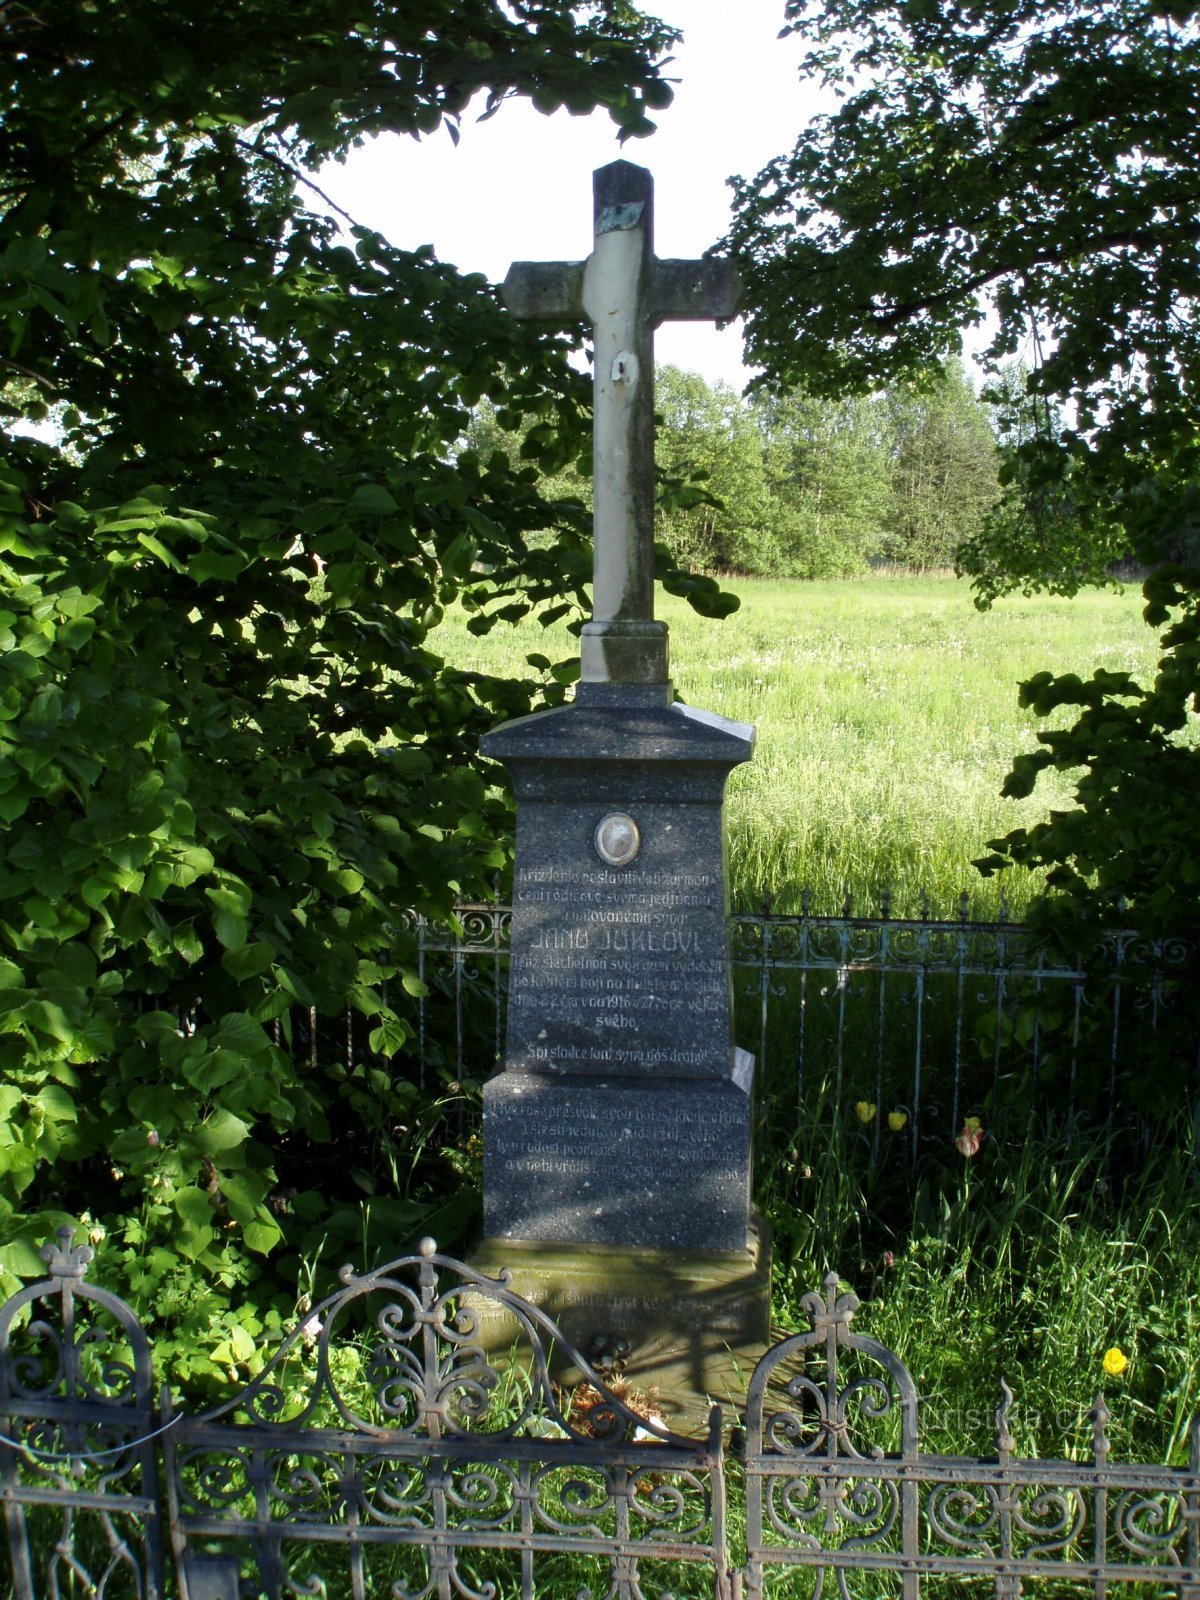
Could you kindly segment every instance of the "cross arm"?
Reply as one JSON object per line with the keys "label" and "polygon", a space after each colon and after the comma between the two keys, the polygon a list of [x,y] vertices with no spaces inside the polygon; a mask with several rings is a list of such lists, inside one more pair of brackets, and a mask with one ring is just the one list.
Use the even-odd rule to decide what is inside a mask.
{"label": "cross arm", "polygon": [[736,316],[741,302],[742,286],[737,269],[731,261],[719,259],[682,260],[668,259],[655,261],[652,300],[655,324],[665,320],[705,320],[725,322]]}
{"label": "cross arm", "polygon": [[503,303],[517,319],[565,325],[584,318],[583,298],[584,262],[518,262],[511,266],[501,288]]}

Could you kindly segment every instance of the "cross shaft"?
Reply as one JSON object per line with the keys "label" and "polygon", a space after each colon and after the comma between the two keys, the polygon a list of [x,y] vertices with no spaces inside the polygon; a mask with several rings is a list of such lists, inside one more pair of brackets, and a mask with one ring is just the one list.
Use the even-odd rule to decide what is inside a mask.
{"label": "cross shaft", "polygon": [[583,682],[665,684],[668,674],[666,626],[653,618],[654,436],[653,331],[664,320],[729,320],[737,312],[741,285],[732,262],[713,260],[659,260],[653,252],[653,179],[647,170],[620,159],[594,172],[594,240],[592,254],[583,262],[515,263],[502,287],[505,304],[519,318],[560,325],[585,319],[592,325],[594,344],[594,556],[593,619],[584,627],[581,660]]}

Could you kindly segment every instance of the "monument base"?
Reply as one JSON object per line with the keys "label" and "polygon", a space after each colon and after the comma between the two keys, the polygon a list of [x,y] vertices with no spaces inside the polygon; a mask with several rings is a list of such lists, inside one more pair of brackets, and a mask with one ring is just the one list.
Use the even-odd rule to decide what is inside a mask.
{"label": "monument base", "polygon": [[[756,1216],[751,1220],[749,1249],[738,1252],[659,1250],[595,1244],[555,1244],[505,1239],[485,1239],[469,1258],[472,1268],[492,1278],[510,1268],[512,1290],[547,1313],[586,1359],[603,1362],[620,1340],[630,1347],[621,1372],[635,1390],[658,1390],[659,1407],[669,1426],[679,1432],[703,1432],[711,1403],[740,1410],[752,1370],[770,1341],[770,1225]],[[478,1337],[490,1356],[500,1355],[516,1341],[518,1329],[511,1318],[489,1304]],[[565,1386],[579,1380],[578,1370],[551,1351],[551,1376]]]}

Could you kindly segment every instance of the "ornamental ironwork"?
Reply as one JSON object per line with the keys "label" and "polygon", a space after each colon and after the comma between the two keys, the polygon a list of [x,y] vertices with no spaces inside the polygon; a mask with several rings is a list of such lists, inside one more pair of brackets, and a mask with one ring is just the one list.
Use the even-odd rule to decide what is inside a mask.
{"label": "ornamental ironwork", "polygon": [[17,1596],[83,1594],[103,1599],[130,1594],[155,1600],[161,1595],[161,1536],[156,1443],[159,1429],[148,1340],[136,1317],[122,1300],[85,1280],[94,1253],[88,1244],[72,1246],[72,1229],[64,1228],[41,1251],[49,1276],[22,1288],[0,1308],[0,1495],[4,1504],[14,1588]]}
{"label": "ornamental ironwork", "polygon": [[[574,1589],[614,1600],[648,1600],[669,1588],[664,1575],[686,1562],[700,1568],[703,1593],[728,1593],[720,1412],[714,1411],[706,1439],[678,1436],[609,1387],[543,1312],[511,1291],[507,1274],[487,1279],[425,1241],[417,1251],[359,1277],[344,1268],[339,1290],[309,1312],[250,1383],[227,1401],[197,1416],[153,1405],[146,1338],[127,1306],[84,1281],[90,1249],[52,1251],[51,1278],[15,1295],[0,1315],[0,1457],[16,1600],[57,1600],[68,1593],[156,1600],[163,1588],[153,1453],[161,1446],[172,1545],[183,1600],[238,1600],[239,1595],[391,1595],[396,1600],[489,1600],[503,1584],[530,1599],[570,1557]],[[128,1348],[116,1350],[109,1330],[81,1323],[81,1308],[99,1307],[125,1334]],[[25,1322],[23,1307],[53,1297],[57,1314]],[[26,1525],[25,1510],[50,1505],[60,1520]],[[551,1354],[577,1381],[565,1390],[552,1378]]]}
{"label": "ornamental ironwork", "polygon": [[[768,1349],[749,1379],[741,1467],[729,1473],[716,1407],[704,1439],[676,1435],[592,1369],[539,1308],[513,1293],[507,1274],[488,1279],[425,1243],[415,1252],[359,1277],[344,1269],[338,1291],[312,1309],[248,1385],[213,1410],[190,1415],[155,1397],[148,1342],[130,1308],[86,1279],[91,1252],[64,1232],[44,1252],[49,1274],[0,1306],[0,1477],[15,1600],[159,1600],[164,1593],[163,1522],[167,1521],[181,1600],[391,1595],[396,1600],[495,1600],[500,1594],[589,1596],[591,1600],[662,1600],[681,1587],[722,1600],[791,1594],[818,1600],[932,1599],[984,1590],[998,1597],[1130,1594],[1200,1600],[1200,1431],[1194,1425],[1185,1467],[1114,1463],[1106,1407],[1096,1400],[1087,1452],[1079,1460],[1024,1457],[1014,1447],[1012,1392],[1003,1385],[991,1455],[945,1455],[922,1450],[918,1388],[898,1355],[854,1326],[860,1301],[832,1275],[802,1302],[809,1326]],[[745,1559],[733,1556],[727,1520],[727,1476],[739,1489],[732,1521],[745,1529]],[[576,1387],[561,1387],[554,1357],[574,1371]]]}
{"label": "ornamental ironwork", "polygon": [[925,1589],[922,1579],[942,1579],[941,1593],[958,1593],[954,1582],[989,1580],[997,1600],[1017,1600],[1026,1586],[1039,1593],[1108,1595],[1113,1585],[1135,1585],[1135,1592],[1200,1600],[1200,1431],[1193,1424],[1189,1465],[1183,1469],[1115,1464],[1110,1460],[1109,1413],[1101,1397],[1091,1410],[1091,1460],[1025,1459],[1015,1454],[1010,1422],[1014,1395],[1004,1383],[996,1416],[996,1455],[990,1459],[926,1454],[919,1449],[918,1392],[905,1364],[883,1344],[852,1330],[860,1302],[830,1274],[823,1291],[803,1298],[811,1328],[776,1345],[758,1364],[748,1390],[745,1459],[748,1557],[743,1580],[748,1600],[774,1593],[783,1572],[805,1569],[812,1599],[870,1600],[889,1595],[915,1600]]}

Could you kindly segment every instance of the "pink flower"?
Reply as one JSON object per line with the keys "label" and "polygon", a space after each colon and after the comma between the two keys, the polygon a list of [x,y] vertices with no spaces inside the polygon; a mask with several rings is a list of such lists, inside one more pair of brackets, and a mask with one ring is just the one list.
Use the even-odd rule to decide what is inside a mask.
{"label": "pink flower", "polygon": [[980,1119],[976,1117],[969,1117],[965,1120],[962,1130],[954,1142],[957,1150],[966,1158],[973,1158],[978,1152],[983,1142],[984,1133]]}

